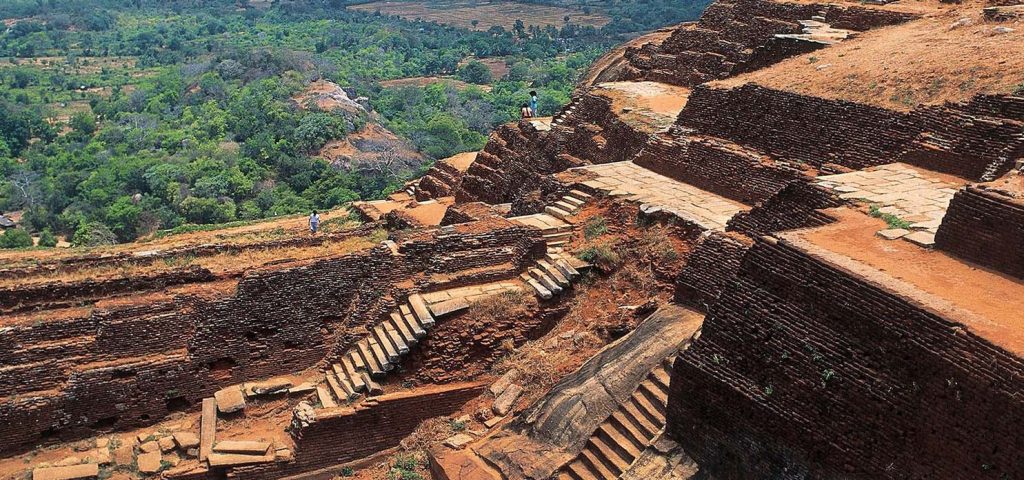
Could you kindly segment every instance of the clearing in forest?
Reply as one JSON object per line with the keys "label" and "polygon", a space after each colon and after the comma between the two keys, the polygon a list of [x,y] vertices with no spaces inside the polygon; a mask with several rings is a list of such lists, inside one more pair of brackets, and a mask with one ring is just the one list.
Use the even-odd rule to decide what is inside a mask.
{"label": "clearing in forest", "polygon": [[493,26],[498,25],[510,30],[514,27],[516,20],[522,20],[526,26],[535,25],[541,27],[552,25],[558,28],[565,24],[565,17],[569,17],[570,22],[579,25],[592,25],[598,28],[607,24],[611,21],[603,12],[593,11],[585,14],[582,10],[550,6],[501,1],[447,1],[437,2],[415,1],[379,1],[348,7],[355,10],[372,13],[379,11],[383,14],[396,15],[405,19],[431,21],[470,29],[486,31]]}

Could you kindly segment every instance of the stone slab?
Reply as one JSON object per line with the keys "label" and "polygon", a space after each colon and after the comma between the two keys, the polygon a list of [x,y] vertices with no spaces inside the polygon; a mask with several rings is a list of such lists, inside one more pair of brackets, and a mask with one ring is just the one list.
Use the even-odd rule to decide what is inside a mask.
{"label": "stone slab", "polygon": [[173,438],[178,447],[184,450],[197,447],[200,445],[200,441],[199,436],[191,432],[173,432]]}
{"label": "stone slab", "polygon": [[212,467],[217,467],[236,466],[261,463],[273,462],[276,456],[272,453],[265,455],[233,454],[235,453],[211,453],[208,458],[209,465]]}
{"label": "stone slab", "polygon": [[246,404],[244,396],[241,389],[237,386],[232,386],[217,391],[214,395],[216,401],[217,409],[222,413],[231,413],[239,411],[245,408]]}
{"label": "stone slab", "polygon": [[471,436],[466,434],[457,434],[451,437],[450,437],[444,441],[444,445],[454,449],[462,449],[466,445],[472,442],[475,439]]}
{"label": "stone slab", "polygon": [[489,387],[490,392],[496,397],[500,396],[509,386],[518,380],[519,376],[519,370],[512,368]]}
{"label": "stone slab", "polygon": [[523,390],[522,387],[516,384],[512,384],[503,391],[501,395],[497,397],[492,405],[492,411],[499,416],[504,416],[511,412],[515,404]]}
{"label": "stone slab", "polygon": [[270,447],[270,443],[268,442],[241,440],[226,440],[214,444],[213,451],[220,453],[238,453],[257,454],[261,455],[266,454]]}
{"label": "stone slab", "polygon": [[915,231],[903,237],[903,239],[923,247],[932,248],[935,243],[935,234],[927,231]]}
{"label": "stone slab", "polygon": [[161,463],[162,457],[160,452],[151,452],[149,453],[144,453],[139,455],[137,461],[138,470],[143,473],[157,473],[161,468]]}
{"label": "stone slab", "polygon": [[876,232],[877,235],[888,240],[894,240],[902,237],[906,235],[911,232],[909,230],[898,228],[893,229],[886,229]]}
{"label": "stone slab", "polygon": [[99,471],[99,466],[96,464],[82,464],[78,465],[56,467],[36,468],[32,473],[32,480],[67,480],[97,478]]}
{"label": "stone slab", "polygon": [[204,398],[202,404],[202,412],[200,434],[200,451],[199,458],[202,462],[207,459],[212,450],[215,436],[217,416],[216,411],[216,400],[213,398]]}

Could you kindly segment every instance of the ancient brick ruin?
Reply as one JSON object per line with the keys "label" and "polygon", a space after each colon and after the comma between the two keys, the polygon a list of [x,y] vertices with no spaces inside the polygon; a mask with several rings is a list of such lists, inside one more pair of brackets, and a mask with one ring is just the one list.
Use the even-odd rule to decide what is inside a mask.
{"label": "ancient brick ruin", "polygon": [[[1024,96],[1009,85],[963,83],[956,93],[896,108],[886,99],[854,99],[838,89],[815,94],[802,79],[869,63],[878,50],[933,23],[942,35],[961,35],[947,24],[960,17],[979,19],[959,39],[994,38],[1005,43],[996,61],[971,64],[979,72],[1024,55],[1024,27],[1014,7],[983,11],[987,3],[715,1],[698,21],[641,37],[601,59],[558,115],[502,125],[481,151],[444,160],[388,199],[352,205],[364,224],[319,236],[125,247],[102,253],[76,253],[3,267],[0,298],[0,472],[66,479],[118,474],[185,479],[325,478],[372,467],[398,450],[426,449],[433,479],[778,478],[1023,478],[1024,372]],[[842,46],[850,65],[816,65],[818,56]],[[928,79],[894,79],[876,71],[877,79],[929,90]],[[545,356],[564,362],[552,371],[539,371]]]}

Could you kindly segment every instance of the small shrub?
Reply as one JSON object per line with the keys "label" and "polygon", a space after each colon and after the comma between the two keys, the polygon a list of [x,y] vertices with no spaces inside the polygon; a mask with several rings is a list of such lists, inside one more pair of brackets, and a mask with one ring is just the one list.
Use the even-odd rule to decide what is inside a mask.
{"label": "small shrub", "polygon": [[31,235],[25,230],[21,228],[12,228],[6,230],[0,238],[0,248],[12,249],[17,248],[24,248],[33,246],[33,241]]}
{"label": "small shrub", "polygon": [[57,246],[57,239],[49,228],[43,230],[40,234],[38,242],[38,246],[43,247],[48,247],[52,248]]}
{"label": "small shrub", "polygon": [[606,220],[603,216],[595,216],[588,220],[584,228],[584,235],[587,240],[591,240],[607,233],[608,231]]}
{"label": "small shrub", "polygon": [[808,58],[808,62],[814,64],[812,63],[816,63],[818,60],[818,58],[816,56],[812,56]]}
{"label": "small shrub", "polygon": [[453,431],[458,432],[465,430],[466,426],[466,422],[453,419],[449,419],[449,425]]}
{"label": "small shrub", "polygon": [[613,269],[621,263],[621,256],[608,244],[592,245],[586,247],[577,253],[577,257],[587,262],[598,266],[605,270]]}
{"label": "small shrub", "polygon": [[388,238],[388,233],[386,229],[376,229],[369,235],[368,240],[373,243],[378,243],[382,242]]}
{"label": "small shrub", "polygon": [[415,470],[419,467],[419,462],[413,455],[397,455],[394,460],[392,467],[387,474],[387,480],[423,480],[423,476]]}
{"label": "small shrub", "polygon": [[343,467],[340,472],[341,477],[350,477],[354,476],[354,469],[350,467]]}
{"label": "small shrub", "polygon": [[907,229],[910,227],[911,223],[898,217],[898,216],[886,213],[880,212],[876,204],[869,207],[869,214],[873,217],[882,219],[891,229]]}

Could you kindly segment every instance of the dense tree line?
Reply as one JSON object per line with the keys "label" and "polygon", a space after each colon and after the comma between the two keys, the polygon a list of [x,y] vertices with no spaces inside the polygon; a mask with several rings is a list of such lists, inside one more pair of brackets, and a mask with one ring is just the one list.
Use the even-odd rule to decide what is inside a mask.
{"label": "dense tree line", "polygon": [[[344,137],[370,121],[378,121],[413,142],[423,152],[434,159],[481,147],[493,126],[514,119],[529,90],[539,90],[541,114],[550,115],[566,101],[578,74],[616,39],[589,26],[495,28],[485,32],[345,10],[343,0],[279,1],[271,9],[238,8],[246,3],[226,0],[77,0],[9,0],[0,4],[0,18],[18,19],[0,35],[0,211],[22,210],[24,230],[0,238],[0,247],[23,247],[25,230],[39,234],[41,246],[52,244],[56,232],[81,245],[129,241],[154,231],[186,225],[246,220],[331,207],[360,198],[380,198],[417,173],[349,171],[312,157],[326,142]],[[370,98],[375,115],[318,111],[296,105],[292,98],[313,79],[327,78]],[[385,79],[452,74],[471,83],[490,86],[458,89],[446,84],[383,90],[378,82]],[[459,63],[470,57],[506,57],[511,71],[495,79],[481,62]]]}

